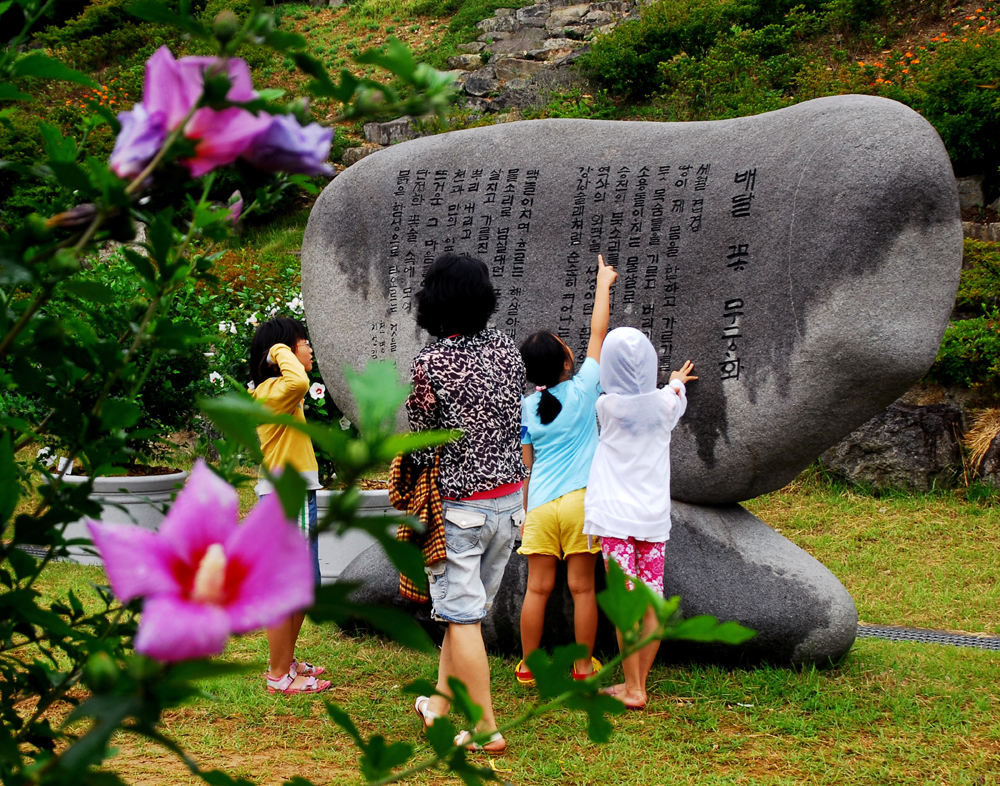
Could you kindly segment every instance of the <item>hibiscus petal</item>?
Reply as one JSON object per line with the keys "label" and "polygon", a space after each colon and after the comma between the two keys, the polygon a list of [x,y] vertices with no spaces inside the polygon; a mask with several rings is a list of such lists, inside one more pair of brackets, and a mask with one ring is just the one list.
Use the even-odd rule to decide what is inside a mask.
{"label": "hibiscus petal", "polygon": [[[229,58],[225,63],[231,86],[226,96],[228,100],[236,102],[251,101],[259,95],[253,89],[251,72],[246,61],[240,58]],[[186,82],[197,82],[203,85],[205,73],[220,67],[223,62],[218,58],[210,56],[189,56],[180,58],[177,62],[177,66]]]}
{"label": "hibiscus petal", "polygon": [[145,72],[143,100],[150,112],[161,112],[165,119],[168,130],[173,130],[179,125],[200,99],[204,89],[204,84],[199,72],[182,68],[180,64],[173,56],[168,47],[163,45],[147,60]]}
{"label": "hibiscus petal", "polygon": [[295,118],[287,115],[278,115],[273,117],[264,131],[254,139],[242,156],[256,168],[268,171],[279,171],[312,175],[331,174],[334,170],[326,161],[329,155],[333,131],[316,123],[301,126]]}
{"label": "hibiscus petal", "polygon": [[194,158],[183,161],[193,177],[199,177],[216,168],[233,163],[247,148],[258,134],[265,129],[270,121],[270,116],[263,114],[258,117],[243,109],[233,108],[217,111],[207,108],[197,110],[185,130],[185,135],[196,142],[196,154]]}
{"label": "hibiscus petal", "polygon": [[162,595],[146,599],[134,644],[136,652],[167,662],[181,661],[217,655],[223,653],[230,631],[229,617],[222,607],[194,603],[173,595]]}
{"label": "hibiscus petal", "polygon": [[295,612],[312,606],[315,594],[312,559],[308,541],[293,523],[286,519],[277,495],[271,494],[262,499],[225,545],[227,559],[243,566],[247,573],[227,607],[234,632],[243,632],[272,625]]}
{"label": "hibiscus petal", "polygon": [[177,555],[187,562],[201,555],[213,543],[224,544],[237,527],[238,513],[238,494],[226,481],[217,476],[200,458],[196,463],[184,488],[179,494],[159,529],[159,537],[171,546]]}
{"label": "hibiscus petal", "polygon": [[164,115],[160,112],[150,113],[142,103],[137,103],[131,111],[119,113],[118,119],[122,126],[110,158],[110,166],[120,178],[129,179],[138,176],[159,150],[166,138],[167,132]]}
{"label": "hibiscus petal", "polygon": [[134,525],[106,524],[91,520],[88,524],[92,538],[105,563],[105,569],[115,595],[124,603],[140,596],[163,593],[174,593],[179,590],[179,586],[170,568],[173,558],[172,549],[154,533]]}

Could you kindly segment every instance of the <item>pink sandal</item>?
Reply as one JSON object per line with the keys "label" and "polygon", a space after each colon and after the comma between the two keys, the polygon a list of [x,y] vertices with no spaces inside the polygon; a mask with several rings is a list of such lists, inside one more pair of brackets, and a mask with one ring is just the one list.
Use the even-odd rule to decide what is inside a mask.
{"label": "pink sandal", "polygon": [[318,693],[330,687],[331,682],[327,680],[318,680],[313,676],[305,677],[303,685],[299,688],[293,688],[292,685],[297,676],[294,672],[290,672],[279,679],[266,678],[267,689],[269,694],[280,693],[288,695],[307,693]]}
{"label": "pink sandal", "polygon": [[316,677],[326,672],[325,667],[319,666],[315,666],[307,661],[299,662],[293,659],[291,666],[291,670],[297,675],[307,677],[311,676]]}

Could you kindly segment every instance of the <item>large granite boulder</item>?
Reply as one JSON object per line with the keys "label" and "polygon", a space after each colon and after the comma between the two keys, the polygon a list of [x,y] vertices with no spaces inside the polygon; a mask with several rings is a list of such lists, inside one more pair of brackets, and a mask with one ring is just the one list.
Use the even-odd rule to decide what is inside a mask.
{"label": "large granite boulder", "polygon": [[[681,595],[684,616],[710,614],[724,620],[735,620],[757,631],[757,636],[738,647],[682,641],[667,642],[660,649],[661,660],[707,662],[748,665],[766,662],[790,665],[827,665],[843,656],[854,643],[858,616],[851,596],[824,566],[737,504],[715,507],[675,503],[672,514],[673,527],[665,558],[665,596]],[[491,652],[520,656],[520,613],[527,582],[527,559],[513,554],[494,605],[483,624],[483,638]],[[442,628],[429,620],[427,608],[398,599],[398,576],[379,546],[373,546],[354,559],[339,578],[363,585],[353,596],[363,602],[385,604],[400,603],[417,616],[438,639]],[[542,646],[548,648],[573,642],[573,607],[563,564],[546,611],[546,631]],[[601,614],[596,651],[608,655],[617,651],[613,625]],[[598,591],[604,587],[603,565],[598,561]]]}
{"label": "large granite boulder", "polygon": [[326,188],[311,213],[302,250],[303,292],[314,345],[332,396],[349,414],[352,406],[341,370],[377,358],[394,358],[405,380],[411,360],[428,340],[412,319],[413,299],[427,266],[441,251],[452,249],[482,258],[491,269],[500,298],[494,324],[519,341],[537,329],[555,330],[581,357],[585,352],[597,252],[618,269],[610,323],[642,329],[658,348],[662,378],[690,357],[701,380],[690,386],[688,412],[674,433],[672,492],[681,501],[717,505],[744,500],[784,486],[821,453],[900,396],[932,364],[954,300],[963,250],[955,180],[944,147],[931,126],[915,112],[896,102],[869,96],[843,96],[812,101],[771,113],[726,121],[675,124],[571,120],[542,120],[460,131],[403,143],[351,166]]}

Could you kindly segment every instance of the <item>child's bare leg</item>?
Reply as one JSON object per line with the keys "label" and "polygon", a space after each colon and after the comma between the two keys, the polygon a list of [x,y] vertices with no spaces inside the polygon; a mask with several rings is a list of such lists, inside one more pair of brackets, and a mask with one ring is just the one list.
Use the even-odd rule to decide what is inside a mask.
{"label": "child's bare leg", "polygon": [[523,602],[520,621],[522,645],[522,653],[525,658],[532,652],[539,647],[544,630],[544,622],[546,605],[554,587],[556,569],[558,558],[551,555],[531,554],[527,556],[529,569],[526,594]]}
{"label": "child's bare leg", "polygon": [[[627,705],[640,707],[645,705],[647,699],[646,682],[660,645],[660,640],[654,640],[623,661],[623,668],[625,675],[625,696],[618,695]],[[642,638],[646,637],[656,630],[658,623],[654,609],[650,608],[646,612],[642,622]],[[620,647],[622,642],[619,633],[619,641]]]}
{"label": "child's bare leg", "polygon": [[591,660],[598,626],[598,615],[595,591],[595,566],[597,554],[585,553],[567,555],[567,573],[568,585],[574,600],[574,625],[576,642],[587,646],[587,655],[575,662],[575,669],[578,674],[588,674],[592,672]]}
{"label": "child's bare leg", "polygon": [[[295,627],[295,617],[300,615],[293,615],[267,629],[269,663],[268,676],[273,680],[280,679],[289,673],[294,655],[294,648],[295,638],[293,634]],[[306,678],[302,676],[297,676],[290,686],[297,689],[303,686]],[[300,619],[297,625],[302,625]]]}

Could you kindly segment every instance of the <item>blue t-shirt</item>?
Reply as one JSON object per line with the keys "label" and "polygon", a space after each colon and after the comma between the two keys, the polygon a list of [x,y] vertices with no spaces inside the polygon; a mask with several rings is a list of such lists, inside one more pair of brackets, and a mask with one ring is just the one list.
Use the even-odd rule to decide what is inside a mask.
{"label": "blue t-shirt", "polygon": [[542,424],[537,413],[541,392],[536,392],[522,399],[522,444],[532,444],[534,452],[534,458],[528,490],[527,510],[531,510],[568,493],[587,486],[591,463],[599,441],[596,417],[596,403],[600,393],[600,368],[597,361],[587,358],[572,378],[549,389],[562,405],[562,410],[550,424]]}

